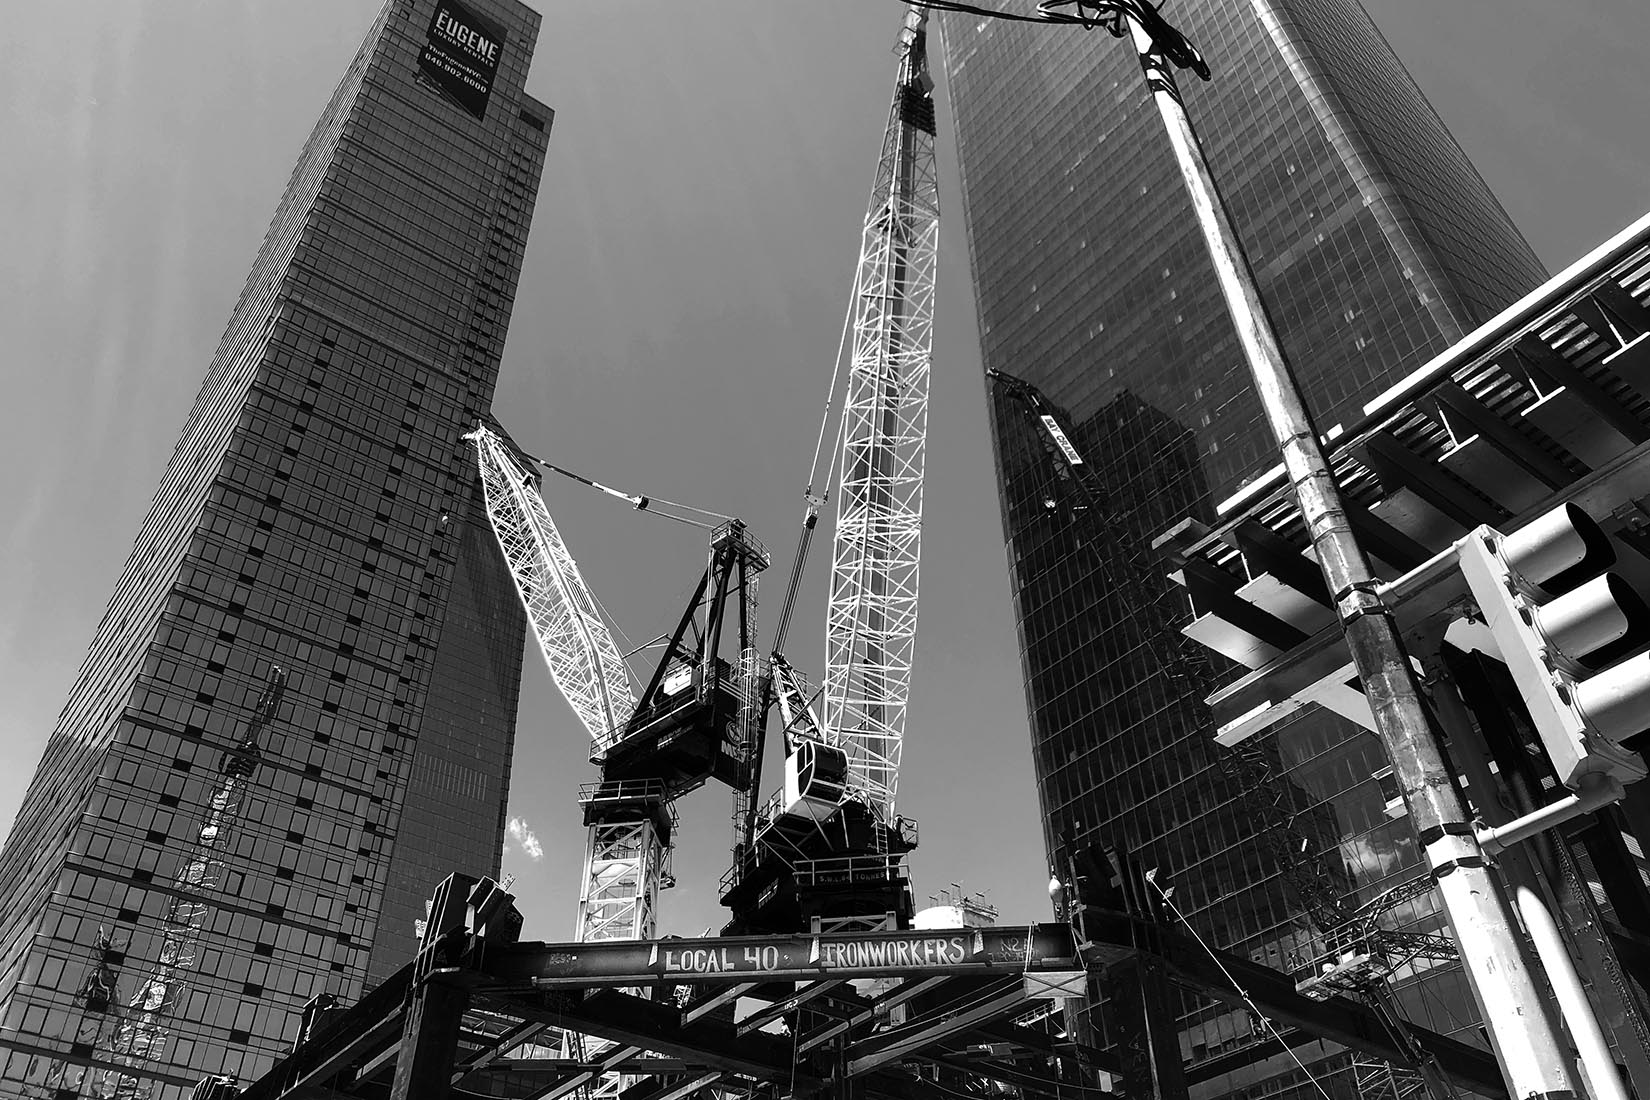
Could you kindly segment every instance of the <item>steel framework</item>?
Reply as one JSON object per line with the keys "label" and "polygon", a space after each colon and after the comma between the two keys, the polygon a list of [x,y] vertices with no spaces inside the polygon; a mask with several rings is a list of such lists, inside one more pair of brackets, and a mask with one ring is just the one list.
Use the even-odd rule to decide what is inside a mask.
{"label": "steel framework", "polygon": [[848,754],[851,780],[889,820],[894,809],[916,630],[921,512],[939,213],[933,108],[926,55],[925,13],[913,10],[902,33],[900,71],[863,232],[855,283],[850,370],[845,394],[840,458],[841,470],[828,616],[824,723],[828,738]]}
{"label": "steel framework", "polygon": [[618,737],[635,706],[628,670],[591,594],[535,486],[536,480],[516,459],[502,439],[483,425],[463,437],[476,445],[487,512],[544,657],[559,688],[592,738],[592,760],[597,762]]}
{"label": "steel framework", "polygon": [[[1168,979],[1193,995],[1233,1006],[1253,1004],[1283,1028],[1292,1047],[1317,1037],[1404,1064],[1411,1056],[1368,1005],[1337,995],[1314,1001],[1297,993],[1287,976],[1240,956],[1208,951],[1189,935],[1100,906],[1087,909],[1081,938],[1067,925],[799,934],[587,944],[519,943],[489,933],[464,906],[476,882],[455,874],[438,891],[418,958],[298,1047],[244,1094],[243,1100],[300,1100],[311,1097],[419,1100],[458,1094],[554,1098],[571,1095],[603,1073],[638,1079],[632,1096],[685,1097],[710,1087],[741,1097],[852,1096],[945,1100],[949,1097],[1016,1094],[1034,1100],[1106,1095],[1094,1070],[1116,1075],[1123,1068],[1111,1054],[1068,1035],[1052,1005],[1086,994],[1118,965],[1149,957]],[[1507,1095],[1492,1054],[1419,1028],[1413,1038],[1458,1085],[1487,1098]],[[610,1044],[601,1054],[554,1058],[513,1054],[525,1039],[562,1027]],[[1269,1047],[1190,1075],[1188,1085],[1210,1083],[1277,1050]],[[739,997],[768,1003],[741,1018],[729,1011]],[[853,984],[858,979],[877,980],[875,991]]]}

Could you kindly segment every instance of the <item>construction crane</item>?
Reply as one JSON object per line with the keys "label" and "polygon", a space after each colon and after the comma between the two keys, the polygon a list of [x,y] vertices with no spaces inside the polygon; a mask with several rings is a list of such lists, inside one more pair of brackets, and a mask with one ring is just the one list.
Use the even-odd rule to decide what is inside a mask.
{"label": "construction crane", "polygon": [[[754,646],[756,577],[770,563],[766,552],[739,520],[726,517],[710,531],[710,560],[672,634],[661,638],[664,651],[640,695],[633,693],[628,669],[602,613],[547,509],[528,464],[536,463],[647,510],[653,500],[626,494],[519,452],[484,424],[464,437],[476,446],[486,512],[551,675],[591,738],[591,761],[600,767],[599,779],[580,786],[579,797],[587,834],[574,939],[581,942],[654,938],[660,890],[674,884],[670,869],[677,799],[713,777],[729,785],[744,804],[750,801],[753,755],[760,744],[769,690],[765,665]],[[590,1100],[620,1096],[635,1082],[625,1075],[590,1072],[574,1082]],[[584,1060],[601,1055],[572,1032],[560,1035],[561,1055]],[[730,662],[719,653],[731,603],[735,611],[738,657]],[[554,1047],[554,1035],[539,1040]]]}
{"label": "construction crane", "polygon": [[[84,1050],[94,1051],[103,1047],[109,1027],[118,1022],[117,985],[121,963],[128,942],[116,943],[107,929],[100,928],[93,944],[86,973],[73,998],[81,1013],[72,1045]],[[85,1095],[81,1090],[91,1070],[60,1057],[50,1061],[33,1096],[42,1100],[76,1100]]]}
{"label": "construction crane", "polygon": [[212,907],[210,897],[220,887],[226,851],[263,753],[261,742],[265,728],[274,721],[289,678],[283,670],[273,667],[240,740],[220,755],[217,779],[188,850],[184,853],[171,880],[167,909],[161,923],[156,964],[121,1012],[116,998],[117,956],[123,956],[126,944],[116,947],[105,932],[94,943],[92,962],[76,998],[82,1008],[82,1034],[77,1040],[117,1064],[100,1072],[84,1070],[76,1082],[68,1082],[69,1064],[55,1061],[45,1076],[52,1100],[86,1097],[101,1100],[148,1100],[152,1088],[141,1071],[164,1058],[174,1018],[197,962],[199,940]]}
{"label": "construction crane", "polygon": [[[1320,859],[1319,841],[1300,793],[1288,783],[1257,738],[1234,745],[1229,756],[1248,795],[1248,803],[1264,822],[1257,835],[1268,847],[1281,876],[1327,948],[1296,987],[1306,996],[1322,999],[1341,993],[1356,995],[1371,1005],[1409,1056],[1414,1069],[1358,1057],[1353,1068],[1361,1100],[1405,1100],[1424,1093],[1434,1100],[1452,1100],[1455,1091],[1427,1053],[1412,1040],[1390,991],[1388,979],[1403,967],[1422,961],[1450,961],[1459,956],[1448,936],[1384,927],[1381,918],[1431,893],[1432,879],[1424,875],[1400,884],[1355,910]],[[1207,659],[1180,633],[1166,590],[1145,547],[1131,546],[1097,554],[1101,583],[1110,589],[1137,593],[1136,604],[1147,617],[1140,632],[1158,664],[1181,692],[1194,691],[1207,680]],[[1092,531],[1127,530],[1112,507],[1107,487],[1073,442],[1075,434],[1062,409],[1050,402],[1034,384],[998,370],[986,371],[997,395],[1017,402],[1055,467],[1058,485],[1069,487],[1074,499],[1072,515]]]}
{"label": "construction crane", "polygon": [[[600,777],[579,789],[587,837],[575,938],[582,941],[654,937],[659,890],[671,884],[670,858],[678,798],[714,777],[738,791],[749,789],[752,748],[758,740],[760,703],[767,693],[765,665],[754,648],[756,576],[769,564],[766,552],[738,520],[727,519],[711,531],[709,563],[673,633],[663,638],[663,654],[639,695],[633,692],[629,671],[607,624],[541,497],[531,460],[514,449],[501,435],[484,425],[463,437],[475,445],[487,514],[541,650],[556,683],[591,738],[591,760],[600,766]],[[732,606],[738,653],[731,661],[719,653]],[[641,509],[650,506],[648,497],[624,497]],[[623,496],[583,477],[578,481]]]}
{"label": "construction crane", "polygon": [[895,88],[867,210],[845,334],[848,355],[834,468],[840,473],[826,630],[826,666],[820,714],[801,675],[782,658],[783,647],[822,498],[813,492],[823,447],[816,447],[801,538],[774,643],[773,686],[784,719],[787,755],[783,788],[747,820],[724,885],[723,902],[734,912],[729,931],[783,930],[819,922],[822,928],[871,928],[909,920],[912,905],[903,860],[916,842],[915,826],[895,813],[916,629],[921,516],[939,220],[933,82],[927,67],[927,13],[912,8],[900,28]]}

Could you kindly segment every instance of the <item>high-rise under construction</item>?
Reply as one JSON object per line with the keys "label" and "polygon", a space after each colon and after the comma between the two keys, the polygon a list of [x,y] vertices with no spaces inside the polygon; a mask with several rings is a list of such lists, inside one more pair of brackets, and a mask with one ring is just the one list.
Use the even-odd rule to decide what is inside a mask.
{"label": "high-rise under construction", "polygon": [[307,141],[0,858],[0,1093],[36,1097],[182,1097],[206,1074],[259,1075],[293,1039],[302,1007],[320,994],[352,999],[408,958],[425,897],[452,868],[497,873],[526,622],[483,511],[473,460],[460,436],[488,416],[550,129],[551,112],[523,92],[540,16],[513,0],[387,0]]}

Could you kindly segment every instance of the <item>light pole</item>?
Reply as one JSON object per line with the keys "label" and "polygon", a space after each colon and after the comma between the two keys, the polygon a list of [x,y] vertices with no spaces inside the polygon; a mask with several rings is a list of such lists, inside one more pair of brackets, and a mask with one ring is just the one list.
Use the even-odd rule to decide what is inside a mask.
{"label": "light pole", "polygon": [[1170,65],[1190,69],[1209,80],[1209,69],[1191,43],[1164,20],[1148,0],[1040,0],[1038,12],[1046,20],[1107,28],[1115,37],[1130,36],[1171,143],[1267,419],[1273,431],[1373,716],[1453,930],[1479,1009],[1514,1097],[1566,1098],[1578,1090],[1552,1014],[1533,977],[1527,952],[1514,931],[1509,901],[1489,869],[1424,709],[1418,684],[1395,621],[1349,523],[1338,488],[1302,396],[1259,293],[1258,286],[1181,98]]}

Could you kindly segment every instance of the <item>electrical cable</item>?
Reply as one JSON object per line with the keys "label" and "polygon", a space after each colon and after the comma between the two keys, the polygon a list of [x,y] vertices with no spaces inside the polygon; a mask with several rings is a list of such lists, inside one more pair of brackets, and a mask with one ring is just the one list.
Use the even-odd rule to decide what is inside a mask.
{"label": "electrical cable", "polygon": [[1286,1052],[1325,1100],[1332,1100],[1318,1079],[1296,1054],[1294,1048],[1286,1042],[1267,1016],[1261,1011],[1248,992],[1229,971],[1219,956],[1208,944],[1197,930],[1173,902],[1169,895],[1154,878],[1148,877],[1148,881],[1174,915],[1190,932],[1199,945],[1205,950],[1251,1011],[1262,1023],[1273,1038]]}

